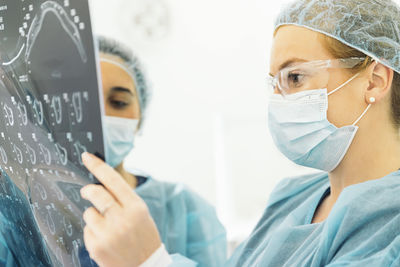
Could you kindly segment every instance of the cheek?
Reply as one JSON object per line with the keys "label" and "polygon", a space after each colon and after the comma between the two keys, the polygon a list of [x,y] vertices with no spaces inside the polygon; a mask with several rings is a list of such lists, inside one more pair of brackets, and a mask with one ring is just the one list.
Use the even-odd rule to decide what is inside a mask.
{"label": "cheek", "polygon": [[138,108],[136,106],[132,105],[127,109],[125,114],[130,118],[135,119],[140,119],[140,112]]}
{"label": "cheek", "polygon": [[328,120],[337,127],[341,127],[351,125],[355,122],[365,109],[367,105],[365,102],[364,96],[360,86],[355,85],[353,86],[347,86],[342,88],[328,97],[328,113],[327,111]]}
{"label": "cheek", "polygon": [[351,110],[350,104],[347,99],[347,98],[342,97],[338,97],[333,95],[328,97],[328,108],[327,117],[329,121],[330,122],[334,125],[339,128],[348,125],[350,125],[354,122],[350,119]]}
{"label": "cheek", "polygon": [[112,111],[113,113],[112,107],[108,104],[106,100],[104,101],[105,115],[110,116],[111,116]]}
{"label": "cheek", "polygon": [[136,119],[140,119],[141,117],[140,104],[138,99],[136,98],[134,102],[134,105],[132,105],[132,112],[135,120]]}

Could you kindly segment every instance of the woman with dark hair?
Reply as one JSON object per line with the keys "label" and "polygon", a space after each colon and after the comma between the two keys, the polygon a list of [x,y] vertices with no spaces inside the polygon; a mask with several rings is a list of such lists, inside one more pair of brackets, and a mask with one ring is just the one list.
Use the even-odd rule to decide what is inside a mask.
{"label": "woman with dark hair", "polygon": [[[123,163],[124,159],[134,147],[135,138],[147,118],[147,111],[151,96],[150,87],[142,66],[137,57],[131,49],[116,40],[100,36],[98,40],[105,115],[103,118],[105,139],[106,162],[116,170],[126,182],[145,202],[156,225],[161,239],[167,251],[172,254],[178,253],[198,262],[200,266],[220,266],[226,259],[226,231],[218,219],[214,208],[198,195],[182,184],[178,184],[159,181],[141,171],[126,168]],[[107,206],[102,212],[106,212]]]}

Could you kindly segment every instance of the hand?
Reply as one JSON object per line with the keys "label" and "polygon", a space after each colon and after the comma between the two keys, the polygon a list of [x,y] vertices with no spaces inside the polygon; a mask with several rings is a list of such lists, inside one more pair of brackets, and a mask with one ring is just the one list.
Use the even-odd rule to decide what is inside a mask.
{"label": "hand", "polygon": [[161,245],[160,237],[155,224],[151,216],[145,203],[133,190],[114,169],[93,155],[88,153],[83,153],[82,158],[83,162],[86,167],[104,186],[91,184],[86,186],[81,189],[81,196],[91,202],[95,206],[89,208],[84,212],[83,218],[86,224],[84,231],[84,241],[90,256],[98,265],[103,267],[110,266],[138,266],[153,254]]}

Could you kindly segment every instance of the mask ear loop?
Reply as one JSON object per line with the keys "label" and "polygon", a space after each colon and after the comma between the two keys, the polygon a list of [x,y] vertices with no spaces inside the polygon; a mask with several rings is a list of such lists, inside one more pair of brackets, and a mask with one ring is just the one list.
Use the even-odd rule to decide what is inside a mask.
{"label": "mask ear loop", "polygon": [[364,111],[359,117],[352,125],[353,126],[355,126],[363,117],[367,112],[371,106],[373,102],[374,103],[375,102],[375,98],[371,97],[370,100],[371,102]]}
{"label": "mask ear loop", "polygon": [[[371,107],[374,102],[375,104],[376,98],[374,97],[370,97],[369,99],[370,103],[369,104],[362,114],[360,116],[352,125],[354,126],[360,121],[370,108]],[[375,66],[376,65],[379,63],[377,59],[374,56],[372,59],[372,62],[375,62]]]}
{"label": "mask ear loop", "polygon": [[360,73],[358,73],[356,74],[347,81],[332,91],[328,93],[328,96],[332,94],[345,86],[355,79],[357,77],[358,77]]}
{"label": "mask ear loop", "polygon": [[[335,89],[328,93],[328,96],[332,94],[345,86],[355,79],[357,77],[361,74],[359,73],[357,73],[347,81]],[[375,98],[373,98],[373,102],[372,100],[371,102],[364,111],[359,117],[352,125],[354,126],[359,122],[369,109],[371,106],[374,101],[375,103]],[[371,97],[370,101],[371,99],[372,99]]]}

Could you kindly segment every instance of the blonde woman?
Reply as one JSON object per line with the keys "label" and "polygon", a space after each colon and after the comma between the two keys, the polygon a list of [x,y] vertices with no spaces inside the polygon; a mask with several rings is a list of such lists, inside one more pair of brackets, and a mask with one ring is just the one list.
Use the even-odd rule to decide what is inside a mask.
{"label": "blonde woman", "polygon": [[[390,0],[297,0],[286,7],[279,15],[275,26],[269,73],[273,93],[269,101],[269,128],[275,143],[281,152],[295,163],[320,170],[320,173],[287,179],[281,182],[271,195],[264,214],[248,239],[236,250],[225,266],[400,266],[400,135],[400,7]],[[82,195],[100,207],[110,201],[115,203],[109,217],[103,216],[93,209],[86,212],[86,243],[93,258],[103,266],[187,266],[195,266],[194,262],[188,263],[185,257],[177,255],[168,255],[163,247],[146,209],[137,196],[126,190],[124,196],[113,197],[113,192],[125,188],[121,182],[117,184],[108,182],[117,180],[118,174],[89,154],[84,154],[85,164],[104,184],[106,188],[101,196],[87,197],[93,186],[82,189]],[[120,218],[126,216],[137,217],[130,236],[117,236],[110,226],[112,218]],[[137,253],[129,255],[119,246],[109,245],[118,243],[137,248]],[[104,234],[98,235],[101,229],[106,229]]]}

